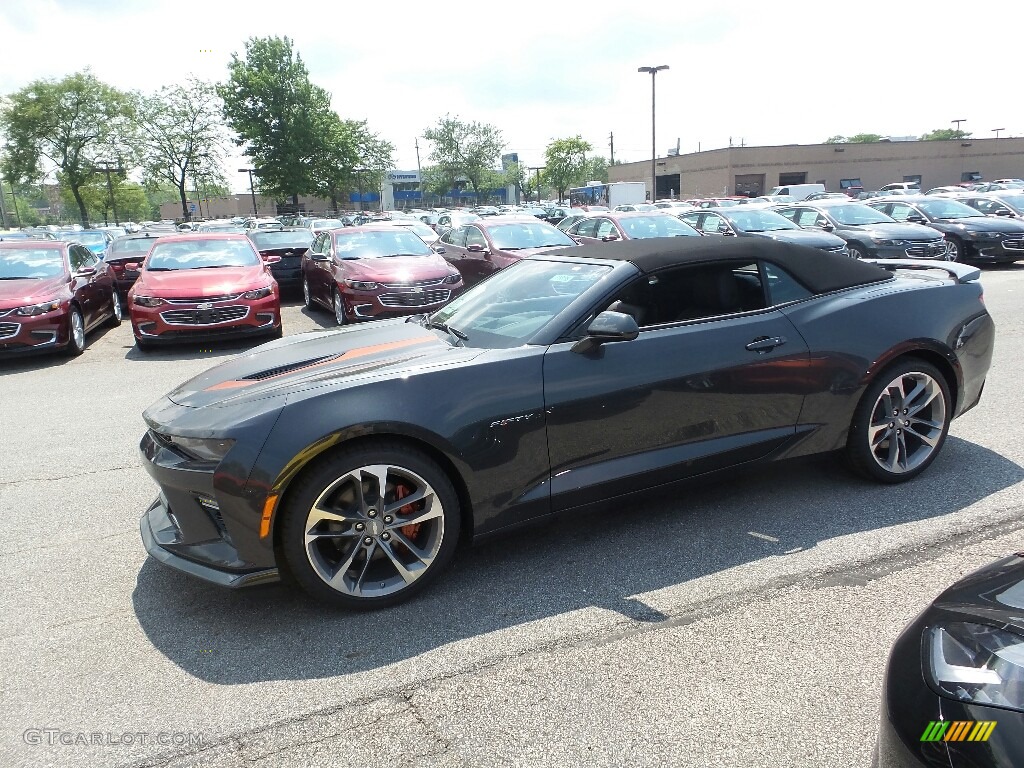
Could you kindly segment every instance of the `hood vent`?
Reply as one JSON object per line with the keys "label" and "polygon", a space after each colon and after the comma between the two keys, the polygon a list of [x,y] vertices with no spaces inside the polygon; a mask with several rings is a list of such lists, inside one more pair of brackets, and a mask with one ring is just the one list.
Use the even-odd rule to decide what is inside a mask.
{"label": "hood vent", "polygon": [[287,373],[320,363],[337,357],[337,355],[329,355],[302,361],[296,362],[257,372],[241,378],[240,380],[260,381]]}

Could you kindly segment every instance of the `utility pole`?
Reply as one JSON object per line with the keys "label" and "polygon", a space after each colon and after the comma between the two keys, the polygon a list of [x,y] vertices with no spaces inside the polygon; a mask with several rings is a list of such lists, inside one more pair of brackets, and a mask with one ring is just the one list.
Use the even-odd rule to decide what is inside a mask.
{"label": "utility pole", "polygon": [[649,201],[652,203],[657,199],[657,185],[656,162],[657,155],[655,131],[656,123],[655,100],[655,90],[656,74],[660,71],[669,70],[669,65],[660,65],[653,67],[642,67],[638,68],[638,72],[643,73],[649,73],[651,76],[652,92],[652,118],[651,122],[652,142],[651,173],[652,184]]}
{"label": "utility pole", "polygon": [[[22,224],[20,217],[20,212],[18,209],[13,182],[13,180],[9,180],[9,184],[11,188],[12,199],[12,203],[18,227],[21,228]],[[0,197],[2,197],[2,187],[0,187]]]}
{"label": "utility pole", "polygon": [[614,137],[613,132],[609,132],[610,157],[610,165],[614,165],[615,161],[614,160]]}
{"label": "utility pole", "polygon": [[[0,179],[0,228],[6,229],[8,225],[8,221],[2,186],[2,179]],[[16,200],[13,200],[15,211],[17,208]]]}
{"label": "utility pole", "polygon": [[423,184],[420,155],[418,143],[418,137],[416,137],[415,144],[417,163],[418,189],[420,196],[420,204],[424,205]]}
{"label": "utility pole", "polygon": [[242,168],[237,169],[239,173],[247,173],[249,178],[251,199],[253,210],[253,215],[258,216],[256,197],[254,187],[253,174],[257,169],[250,168]]}
{"label": "utility pole", "polygon": [[995,129],[991,129],[993,130],[995,134],[995,138],[998,139],[999,137],[1000,132],[1004,131],[1006,129],[1004,128],[997,128]]}
{"label": "utility pole", "polygon": [[[115,225],[119,225],[119,219],[111,181],[111,171],[113,170],[119,173],[123,172],[121,168],[117,167],[112,162],[104,160],[100,160],[96,163],[103,166],[103,172],[105,173],[110,203],[115,219]],[[105,215],[105,224],[109,223]],[[111,166],[115,166],[113,169]]]}

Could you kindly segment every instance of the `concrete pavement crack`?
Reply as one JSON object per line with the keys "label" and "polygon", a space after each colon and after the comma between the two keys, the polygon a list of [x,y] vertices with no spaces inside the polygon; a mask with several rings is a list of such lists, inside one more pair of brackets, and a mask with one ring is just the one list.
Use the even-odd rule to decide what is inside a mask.
{"label": "concrete pavement crack", "polygon": [[82,471],[66,475],[46,477],[41,477],[23,478],[15,480],[5,481],[0,481],[0,487],[12,486],[25,483],[38,482],[51,482],[75,478],[84,476],[138,468],[137,464],[118,466],[92,470]]}

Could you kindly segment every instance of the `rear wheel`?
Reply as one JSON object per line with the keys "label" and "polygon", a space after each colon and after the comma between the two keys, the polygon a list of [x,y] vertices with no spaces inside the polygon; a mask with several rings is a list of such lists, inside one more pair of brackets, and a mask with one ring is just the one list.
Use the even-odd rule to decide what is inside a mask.
{"label": "rear wheel", "polygon": [[400,603],[422,589],[451,563],[459,537],[460,519],[458,495],[446,473],[429,457],[401,443],[381,442],[338,451],[324,458],[295,484],[286,501],[281,524],[281,541],[289,569],[303,589],[322,600],[347,608],[370,609]]}
{"label": "rear wheel", "polygon": [[305,307],[309,309],[313,309],[313,302],[307,278],[303,276],[302,284],[303,298]]}
{"label": "rear wheel", "polygon": [[112,299],[112,316],[107,322],[108,326],[114,328],[118,327],[121,325],[123,318],[123,305],[118,291],[114,288]]}
{"label": "rear wheel", "polygon": [[881,372],[866,390],[855,412],[848,437],[847,454],[853,467],[861,473],[880,482],[893,483],[904,482],[923,472],[937,456],[947,435],[953,407],[948,386],[943,375],[933,366],[923,360],[908,358],[893,365]]}
{"label": "rear wheel", "polygon": [[84,352],[85,346],[85,331],[83,318],[80,310],[72,305],[69,317],[69,341],[66,350],[70,356],[79,356]]}

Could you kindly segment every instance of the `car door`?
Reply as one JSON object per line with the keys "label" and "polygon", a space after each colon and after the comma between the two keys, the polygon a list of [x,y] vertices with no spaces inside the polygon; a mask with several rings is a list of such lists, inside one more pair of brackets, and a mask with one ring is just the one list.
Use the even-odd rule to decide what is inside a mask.
{"label": "car door", "polygon": [[98,261],[90,251],[81,245],[70,245],[69,252],[72,275],[72,284],[71,289],[77,300],[82,312],[84,327],[88,328],[96,322],[98,313],[102,310],[96,282],[96,265]]}
{"label": "car door", "polygon": [[480,227],[473,225],[468,225],[463,228],[465,235],[463,256],[460,262],[459,268],[469,284],[474,284],[487,277],[498,269],[494,262],[491,246]]}
{"label": "car door", "polygon": [[439,239],[439,247],[434,250],[442,255],[447,261],[463,275],[463,279],[467,286],[470,284],[470,277],[473,271],[471,263],[463,263],[466,259],[466,242],[468,226],[464,225],[446,231]]}
{"label": "car door", "polygon": [[601,241],[597,234],[598,230],[602,223],[611,221],[605,217],[590,217],[579,222],[572,228],[570,228],[570,236],[577,242],[581,244],[589,244],[600,243]]}
{"label": "car door", "polygon": [[[687,266],[636,279],[608,307],[639,316],[640,334],[635,340],[604,344],[594,353],[573,352],[573,340],[552,345],[545,355],[544,373],[553,509],[560,510],[759,458],[794,438],[804,395],[799,382],[808,365],[808,350],[799,333],[783,313],[768,307],[757,264],[740,264]],[[708,298],[724,299],[726,276],[733,281],[733,290],[742,285],[743,299],[714,308]],[[692,315],[689,319],[662,321]]]}
{"label": "car door", "polygon": [[316,238],[310,250],[311,254],[307,272],[311,295],[328,304],[332,304],[333,298],[334,277],[332,259],[329,245],[331,237],[328,233],[320,233]]}

